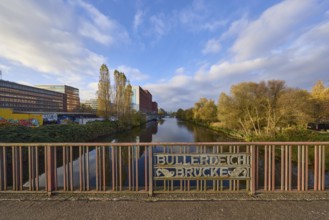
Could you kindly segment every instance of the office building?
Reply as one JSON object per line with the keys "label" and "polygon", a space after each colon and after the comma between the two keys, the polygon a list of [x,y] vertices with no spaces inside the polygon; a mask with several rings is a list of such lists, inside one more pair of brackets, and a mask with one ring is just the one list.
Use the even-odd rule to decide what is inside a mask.
{"label": "office building", "polygon": [[80,100],[79,93],[79,89],[70,86],[64,85],[37,85],[36,87],[52,91],[60,92],[65,94],[67,111],[70,112],[78,111],[80,107]]}
{"label": "office building", "polygon": [[140,86],[132,86],[132,90],[133,94],[132,99],[132,105],[134,110],[139,111],[145,113],[151,113],[152,111],[152,97],[151,93],[147,90],[142,89]]}
{"label": "office building", "polygon": [[62,93],[54,91],[50,91],[45,89],[37,88],[8,81],[0,80],[0,108],[10,108],[17,112],[65,112],[66,108],[65,95]]}

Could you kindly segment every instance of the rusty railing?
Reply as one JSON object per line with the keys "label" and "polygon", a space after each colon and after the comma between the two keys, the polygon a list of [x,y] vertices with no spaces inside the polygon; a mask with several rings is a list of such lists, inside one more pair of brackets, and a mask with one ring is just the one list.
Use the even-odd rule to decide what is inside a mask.
{"label": "rusty railing", "polygon": [[329,183],[328,149],[329,142],[261,142],[246,143],[240,142],[234,143],[223,142],[219,143],[64,143],[12,144],[0,143],[0,192],[45,192],[49,193],[70,192],[112,193],[123,192],[146,193],[151,194],[156,193],[211,193],[234,192],[246,192],[250,193],[276,191],[286,192],[303,191],[321,191],[328,190]]}

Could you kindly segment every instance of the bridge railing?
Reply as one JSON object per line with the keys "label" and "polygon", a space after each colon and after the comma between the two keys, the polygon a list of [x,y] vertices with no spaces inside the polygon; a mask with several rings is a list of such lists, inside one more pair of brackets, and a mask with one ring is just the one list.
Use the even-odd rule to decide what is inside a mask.
{"label": "bridge railing", "polygon": [[286,192],[303,191],[307,192],[329,190],[329,173],[328,142],[240,142],[234,143],[223,142],[219,143],[57,143],[46,143],[30,144],[16,143],[10,144],[0,143],[0,192],[78,192],[107,193],[128,192],[153,194],[154,193],[212,193],[235,192],[248,192],[248,193],[277,191]]}

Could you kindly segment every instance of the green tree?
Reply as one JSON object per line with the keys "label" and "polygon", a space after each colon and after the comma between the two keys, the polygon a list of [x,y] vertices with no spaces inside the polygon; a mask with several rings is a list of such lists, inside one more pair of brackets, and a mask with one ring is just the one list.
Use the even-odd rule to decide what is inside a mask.
{"label": "green tree", "polygon": [[99,79],[97,95],[98,99],[97,100],[98,104],[97,115],[106,118],[104,119],[109,119],[111,112],[110,104],[111,102],[111,86],[110,82],[109,71],[106,65],[102,64],[100,68],[100,75]]}
{"label": "green tree", "polygon": [[325,88],[323,81],[318,81],[313,87],[311,91],[311,93],[313,104],[313,120],[316,122],[325,122],[329,121],[329,88]]}
{"label": "green tree", "polygon": [[212,99],[208,100],[207,98],[202,98],[198,101],[200,102],[195,103],[193,110],[193,119],[199,121],[203,122],[208,123],[216,121],[217,117],[217,107]]}
{"label": "green tree", "polygon": [[126,115],[130,115],[131,113],[132,108],[131,107],[131,102],[133,93],[132,91],[132,87],[130,83],[128,81],[128,84],[125,89],[124,98],[124,110],[123,114]]}
{"label": "green tree", "polygon": [[114,102],[116,107],[116,113],[118,117],[122,117],[124,113],[125,94],[126,82],[127,84],[127,79],[124,73],[116,70],[114,71],[115,89],[115,98]]}
{"label": "green tree", "polygon": [[307,91],[298,89],[286,88],[284,81],[276,80],[272,80],[270,81],[257,83],[251,82],[245,82],[232,86],[230,95],[223,93],[220,95],[218,103],[218,119],[225,128],[233,129],[242,131],[246,136],[261,135],[265,134],[271,136],[275,135],[281,128],[293,126],[304,127],[310,119],[310,96]]}

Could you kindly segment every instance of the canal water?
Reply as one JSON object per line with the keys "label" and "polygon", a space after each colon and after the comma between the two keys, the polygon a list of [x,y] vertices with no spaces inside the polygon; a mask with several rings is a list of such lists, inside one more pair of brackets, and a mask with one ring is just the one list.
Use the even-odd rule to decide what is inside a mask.
{"label": "canal water", "polygon": [[[222,134],[200,126],[187,122],[181,121],[175,118],[165,118],[159,121],[152,121],[140,128],[136,128],[130,131],[113,135],[106,136],[93,141],[96,142],[128,143],[149,142],[229,142],[237,141]],[[89,151],[89,168],[90,174],[89,178],[90,186],[92,187],[96,185],[96,176],[95,172],[96,168],[96,150]],[[145,156],[142,146],[138,162],[140,168],[138,172],[140,186],[144,186],[144,162]],[[79,158],[76,158],[73,162],[73,181],[75,186],[79,185]],[[63,174],[64,170],[63,166],[57,167],[58,181],[58,185],[60,188],[63,184]],[[309,186],[313,185],[313,169],[310,165],[309,170]],[[259,180],[260,187],[264,181],[263,171],[260,167]],[[293,174],[293,179],[296,179],[297,173],[297,167],[293,164],[292,176]],[[326,185],[329,186],[329,172],[327,169],[326,174]],[[40,177],[40,186],[44,185],[44,173]],[[277,181],[276,185],[280,185],[280,176],[275,177]],[[281,166],[278,160],[276,163],[277,170]],[[260,158],[259,164],[263,164],[263,158]],[[127,181],[123,181],[124,186],[128,184]],[[128,169],[127,167],[123,167],[123,169]],[[295,185],[294,180],[292,185]],[[156,152],[157,148],[153,150]],[[278,176],[279,172],[277,172]],[[126,179],[128,178],[122,177]]]}
{"label": "canal water", "polygon": [[223,134],[214,131],[204,127],[198,126],[194,124],[176,119],[177,118],[165,118],[158,121],[151,121],[146,124],[141,128],[136,128],[130,131],[123,133],[100,138],[95,141],[98,142],[116,142],[120,143],[125,142],[215,142],[236,141],[233,139],[228,137]]}

